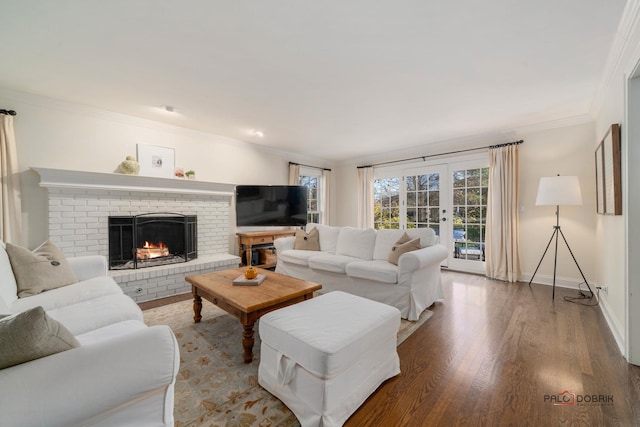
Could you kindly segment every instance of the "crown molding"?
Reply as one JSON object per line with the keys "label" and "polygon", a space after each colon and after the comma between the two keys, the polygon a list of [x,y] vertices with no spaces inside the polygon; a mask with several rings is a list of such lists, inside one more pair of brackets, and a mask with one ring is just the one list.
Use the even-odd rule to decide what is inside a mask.
{"label": "crown molding", "polygon": [[[303,163],[314,163],[321,167],[329,167],[356,163],[363,164],[389,160],[395,158],[402,158],[453,150],[471,148],[479,144],[494,144],[517,138],[517,134],[535,132],[586,123],[593,120],[589,115],[581,115],[495,131],[430,142],[400,150],[395,150],[376,155],[354,157],[335,162],[322,158],[301,153],[287,151],[263,145],[187,128],[100,109],[93,107],[33,94],[0,87],[0,98],[19,103],[24,103],[38,107],[48,109],[52,108],[75,114],[83,114],[105,120],[183,136],[187,135],[202,139],[215,139],[216,143],[231,145],[235,147],[241,146],[272,155]],[[632,0],[636,3],[640,4],[640,0]]]}
{"label": "crown molding", "polygon": [[592,116],[588,113],[579,115],[537,123],[529,125],[525,125],[514,128],[510,131],[519,135],[530,133],[540,132],[553,129],[580,125],[590,123],[594,121]]}
{"label": "crown molding", "polygon": [[12,102],[26,104],[40,108],[61,110],[73,114],[81,114],[102,120],[116,122],[124,125],[141,127],[152,130],[174,134],[180,136],[188,136],[200,139],[213,139],[215,143],[219,143],[239,147],[239,146],[258,151],[263,153],[301,162],[307,162],[311,161],[328,168],[332,165],[327,159],[306,155],[302,153],[291,152],[264,145],[179,126],[123,114],[62,100],[26,92],[17,91],[0,86],[0,97]]}
{"label": "crown molding", "polygon": [[640,0],[628,0],[622,15],[610,50],[605,64],[605,68],[599,84],[591,103],[590,115],[595,118],[599,114],[606,96],[615,78],[626,71],[622,69],[624,56],[629,50],[637,47],[633,41],[638,37],[638,33],[640,29]]}
{"label": "crown molding", "polygon": [[339,165],[350,165],[354,163],[361,165],[414,157],[433,155],[438,153],[475,148],[479,146],[492,145],[520,139],[524,135],[559,128],[581,125],[594,122],[593,118],[588,114],[582,114],[533,124],[507,128],[497,131],[465,136],[451,139],[430,142],[400,150],[391,151],[381,154],[347,159],[339,163]]}

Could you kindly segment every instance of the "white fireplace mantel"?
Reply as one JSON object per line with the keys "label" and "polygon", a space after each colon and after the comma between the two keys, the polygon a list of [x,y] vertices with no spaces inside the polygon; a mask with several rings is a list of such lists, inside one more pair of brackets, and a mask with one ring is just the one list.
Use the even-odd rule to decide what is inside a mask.
{"label": "white fireplace mantel", "polygon": [[198,216],[198,258],[187,262],[134,270],[110,270],[110,274],[122,288],[124,292],[138,302],[189,292],[191,287],[184,280],[185,274],[196,274],[237,267],[240,258],[229,251],[230,244],[234,241],[229,232],[231,221],[230,215],[235,185],[173,178],[159,178],[109,173],[89,172],[33,167],[33,173],[40,174],[40,186],[46,189],[48,201],[48,227],[49,237],[63,252],[68,257],[91,255],[109,256],[109,216],[130,216],[153,212],[173,212]]}
{"label": "white fireplace mantel", "polygon": [[233,197],[234,192],[234,184],[219,183],[182,179],[162,178],[138,176],[114,173],[106,173],[68,170],[37,167],[30,167],[40,175],[40,186],[47,188],[65,188],[111,190],[190,194],[198,194]]}

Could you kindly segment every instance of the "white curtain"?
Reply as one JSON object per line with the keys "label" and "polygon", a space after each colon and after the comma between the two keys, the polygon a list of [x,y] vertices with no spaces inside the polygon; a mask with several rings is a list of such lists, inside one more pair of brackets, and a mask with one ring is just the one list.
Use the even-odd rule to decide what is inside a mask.
{"label": "white curtain", "polygon": [[521,276],[519,253],[518,189],[519,183],[518,145],[515,144],[489,149],[489,180],[486,228],[486,273],[488,277],[509,282],[517,282]]}
{"label": "white curtain", "polygon": [[[323,169],[321,175],[319,184],[320,188],[320,204],[319,209],[321,213],[320,216],[320,223],[328,225],[330,224],[330,184],[331,170]],[[300,170],[301,168],[299,164],[289,163],[289,185],[300,185]],[[318,167],[313,169],[319,169]]]}
{"label": "white curtain", "polygon": [[374,211],[373,172],[373,167],[363,167],[357,169],[358,177],[357,187],[358,197],[358,228],[372,228],[374,225],[373,215]]}
{"label": "white curtain", "polygon": [[13,124],[13,117],[6,114],[0,114],[0,166],[1,192],[0,199],[2,219],[2,223],[0,229],[0,240],[20,245],[22,244],[22,229],[20,183],[18,168],[17,152]]}
{"label": "white curtain", "polygon": [[300,185],[300,165],[298,164],[293,163],[289,163],[289,174],[288,181],[289,185]]}
{"label": "white curtain", "polygon": [[324,168],[322,172],[321,183],[321,204],[322,202],[321,211],[321,223],[326,225],[330,225],[330,183],[331,171]]}

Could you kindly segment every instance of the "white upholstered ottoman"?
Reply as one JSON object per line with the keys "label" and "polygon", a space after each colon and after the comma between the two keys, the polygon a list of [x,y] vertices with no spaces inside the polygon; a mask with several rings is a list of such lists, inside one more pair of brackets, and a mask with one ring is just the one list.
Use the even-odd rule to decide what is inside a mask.
{"label": "white upholstered ottoman", "polygon": [[335,291],[267,314],[260,318],[261,358],[259,368],[259,384],[277,397],[295,414],[302,426],[341,426],[382,382],[400,373],[396,344],[400,321],[400,311],[394,307],[339,291]]}

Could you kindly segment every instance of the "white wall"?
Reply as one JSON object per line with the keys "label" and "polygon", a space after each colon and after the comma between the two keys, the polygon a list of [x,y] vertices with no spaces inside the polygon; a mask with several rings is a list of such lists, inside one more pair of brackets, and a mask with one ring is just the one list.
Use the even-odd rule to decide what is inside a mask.
{"label": "white wall", "polygon": [[[536,206],[535,201],[540,177],[558,175],[575,175],[579,178],[583,202],[583,206],[566,206],[560,208],[560,225],[581,269],[593,289],[596,281],[595,255],[593,249],[596,245],[594,229],[596,222],[595,169],[594,153],[592,148],[595,136],[593,123],[583,124],[518,135],[526,142],[520,146],[520,239],[521,263],[524,279],[529,281],[552,234],[555,223],[555,206]],[[558,253],[557,285],[572,286],[583,281],[581,275],[563,241],[560,239]],[[553,242],[535,278],[535,282],[544,283],[552,283],[553,269],[553,249]]]}
{"label": "white wall", "polygon": [[[595,257],[594,248],[596,244],[594,229],[596,224],[595,203],[595,176],[593,147],[595,136],[593,122],[587,122],[543,130],[534,130],[512,133],[507,137],[480,137],[471,143],[465,142],[466,146],[478,147],[521,139],[525,141],[520,147],[520,223],[521,238],[520,243],[523,278],[528,281],[534,271],[551,236],[555,222],[555,207],[534,206],[540,176],[577,175],[580,181],[584,204],[579,207],[564,207],[561,211],[561,225],[582,270],[590,283],[596,278]],[[337,225],[357,225],[357,166],[403,158],[399,153],[389,153],[387,158],[379,158],[371,162],[364,160],[359,163],[344,163],[335,168],[341,191],[338,195]],[[561,242],[558,259],[557,286],[576,287],[582,280],[580,273],[567,250]],[[553,251],[546,256],[535,278],[536,283],[552,283],[553,269]],[[420,155],[427,155],[457,150],[461,148],[441,145],[437,148],[424,147]],[[407,159],[417,154],[406,153]]]}
{"label": "white wall", "polygon": [[[640,228],[637,224],[637,220],[640,215],[640,182],[638,182],[638,161],[640,157],[637,140],[640,136],[637,132],[633,137],[629,138],[629,129],[634,127],[638,130],[638,116],[629,116],[627,109],[627,83],[640,61],[640,2],[636,0],[629,0],[613,46],[611,55],[608,60],[609,68],[603,79],[603,85],[594,106],[596,121],[596,139],[592,148],[598,144],[612,123],[621,123],[623,216],[598,216],[596,227],[598,243],[596,248],[598,280],[609,287],[609,295],[603,295],[602,307],[616,339],[623,352],[632,363],[640,364],[640,332],[636,323],[629,322],[627,315],[627,303],[631,304],[631,314],[635,316],[640,308],[631,298],[631,293],[640,293],[640,258],[635,247],[640,235]],[[638,111],[638,99],[635,103],[635,111]],[[627,346],[635,346],[635,351],[631,351]]]}
{"label": "white wall", "polygon": [[175,148],[176,166],[196,170],[197,180],[236,184],[286,184],[288,177],[288,161],[295,161],[321,167],[332,167],[317,160],[289,153],[281,153],[241,141],[131,117],[0,88],[0,107],[18,111],[14,123],[22,181],[23,211],[25,245],[33,248],[47,238],[47,205],[46,190],[39,187],[39,175],[28,168],[32,166],[83,171],[104,172],[114,172],[127,155],[136,155],[136,144],[141,143]]}
{"label": "white wall", "polygon": [[[625,260],[625,222],[627,201],[623,189],[623,215],[598,215],[595,229],[597,238],[598,246],[594,249],[597,255],[595,260],[597,269],[597,282],[608,285],[608,294],[601,293],[602,305],[611,329],[620,345],[623,349],[626,331],[625,311],[626,301],[625,278],[626,265]],[[625,137],[626,127],[624,116],[625,98],[624,94],[625,78],[623,74],[619,72],[608,92],[602,108],[596,122],[596,136],[593,141],[592,150],[594,151],[612,123],[621,123],[622,145],[626,146],[627,142]],[[623,158],[623,174],[626,174]],[[623,154],[627,151],[623,147]]]}
{"label": "white wall", "polygon": [[357,197],[358,193],[357,186],[357,166],[360,164],[352,163],[347,163],[336,166],[333,172],[339,185],[340,190],[336,196],[336,204],[338,207],[333,225],[340,226],[346,226],[357,227],[358,224],[357,211],[358,202]]}

